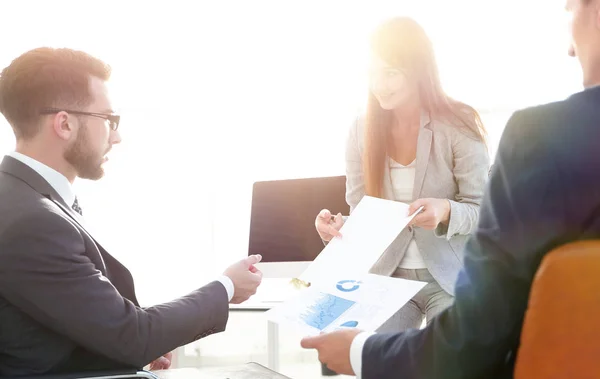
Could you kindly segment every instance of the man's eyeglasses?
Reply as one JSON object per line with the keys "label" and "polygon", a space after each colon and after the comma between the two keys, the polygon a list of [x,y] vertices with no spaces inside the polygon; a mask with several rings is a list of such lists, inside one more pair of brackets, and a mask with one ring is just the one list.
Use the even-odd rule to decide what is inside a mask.
{"label": "man's eyeglasses", "polygon": [[88,116],[101,118],[109,121],[110,125],[109,125],[112,130],[115,131],[118,129],[120,121],[120,117],[119,115],[100,113],[89,112],[68,110],[66,109],[61,109],[50,108],[44,109],[40,112],[41,115],[56,114],[54,113],[65,112],[77,115]]}

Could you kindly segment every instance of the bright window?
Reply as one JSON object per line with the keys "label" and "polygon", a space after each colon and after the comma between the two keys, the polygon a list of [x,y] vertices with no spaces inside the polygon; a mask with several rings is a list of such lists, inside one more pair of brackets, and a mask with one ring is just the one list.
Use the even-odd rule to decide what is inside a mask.
{"label": "bright window", "polygon": [[[113,65],[112,90],[122,115],[123,144],[113,150],[106,177],[98,183],[80,182],[75,185],[86,216],[101,243],[133,271],[140,299],[146,304],[166,300],[191,290],[220,274],[227,264],[246,255],[251,185],[254,180],[342,174],[344,170],[343,153],[346,131],[365,99],[366,43],[370,29],[384,18],[402,14],[412,15],[423,25],[434,42],[446,92],[481,109],[492,137],[491,147],[494,152],[506,120],[515,109],[568,96],[580,88],[580,74],[575,61],[566,56],[568,41],[561,2],[542,0],[508,0],[497,2],[474,0],[400,1],[396,0],[212,1],[129,2],[117,1],[90,2],[60,1],[10,1],[2,9],[0,65],[4,68],[12,58],[29,49],[43,45],[84,49]],[[11,151],[14,141],[9,126],[2,124],[0,131],[0,150]]]}

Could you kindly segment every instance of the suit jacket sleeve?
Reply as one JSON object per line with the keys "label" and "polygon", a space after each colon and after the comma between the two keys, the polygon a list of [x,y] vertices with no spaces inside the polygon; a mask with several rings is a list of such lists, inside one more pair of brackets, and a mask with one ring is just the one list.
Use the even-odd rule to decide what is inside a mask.
{"label": "suit jacket sleeve", "polygon": [[121,296],[114,286],[94,265],[86,254],[83,238],[75,227],[58,214],[45,210],[23,217],[9,229],[0,241],[0,294],[22,311],[49,329],[68,337],[81,346],[119,362],[138,367],[142,367],[158,357],[177,347],[191,342],[208,334],[224,330],[228,317],[228,304],[226,291],[222,283],[214,282],[174,301],[143,309]]}
{"label": "suit jacket sleeve", "polygon": [[547,140],[548,131],[541,127],[544,122],[530,112],[524,111],[513,115],[502,138],[494,167],[482,205],[479,225],[476,232],[466,245],[464,269],[460,272],[456,285],[456,295],[454,304],[435,318],[429,326],[421,330],[411,330],[400,334],[371,336],[364,346],[362,370],[363,378],[395,378],[412,379],[435,378],[456,379],[492,377],[516,351],[530,287],[537,268],[544,254],[551,249],[567,241],[565,219],[565,188],[561,186],[560,174]]}
{"label": "suit jacket sleeve", "polygon": [[453,172],[458,191],[454,199],[449,199],[451,208],[449,221],[448,225],[440,224],[434,233],[439,237],[444,237],[449,239],[456,235],[468,235],[474,231],[478,223],[480,206],[485,186],[489,175],[489,156],[486,144],[476,137],[470,137],[461,132],[455,132],[457,137],[452,140],[453,164]]}

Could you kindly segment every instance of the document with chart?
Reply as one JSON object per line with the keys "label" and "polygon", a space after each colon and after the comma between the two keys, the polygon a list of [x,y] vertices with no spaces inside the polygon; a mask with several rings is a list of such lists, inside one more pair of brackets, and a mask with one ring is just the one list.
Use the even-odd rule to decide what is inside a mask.
{"label": "document with chart", "polygon": [[400,202],[365,196],[360,202],[345,222],[341,230],[342,237],[332,239],[323,250],[298,278],[301,282],[314,284],[324,278],[330,277],[351,276],[366,274],[381,256],[402,230],[408,225],[415,215],[419,213],[420,209],[413,214],[409,216],[409,205]]}
{"label": "document with chart", "polygon": [[301,290],[299,294],[278,305],[265,313],[268,320],[293,329],[305,335],[314,335],[323,332],[330,332],[340,328],[358,328],[365,331],[374,331],[392,316],[424,287],[427,283],[371,274],[365,274],[360,277],[332,280],[319,281],[319,284]]}

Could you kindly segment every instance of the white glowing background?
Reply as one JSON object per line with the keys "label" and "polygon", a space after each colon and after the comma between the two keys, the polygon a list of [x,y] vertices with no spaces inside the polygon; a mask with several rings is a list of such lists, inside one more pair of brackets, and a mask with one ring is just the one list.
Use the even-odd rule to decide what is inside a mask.
{"label": "white glowing background", "polygon": [[[39,46],[70,47],[86,50],[113,65],[114,73],[111,85],[115,101],[123,116],[122,129],[123,143],[115,149],[102,182],[82,182],[75,184],[87,218],[99,240],[134,272],[140,299],[146,304],[170,299],[209,281],[231,262],[246,255],[251,183],[262,179],[343,174],[343,150],[346,130],[362,105],[365,95],[366,43],[369,31],[382,19],[397,15],[415,16],[434,41],[444,85],[449,94],[480,109],[492,136],[492,154],[509,114],[517,108],[563,98],[580,89],[580,73],[575,60],[566,56],[568,37],[560,0],[507,0],[495,2],[476,0],[361,0],[286,0],[98,2],[20,0],[2,4],[0,67],[26,50]],[[10,128],[0,119],[0,152],[11,151],[14,141]]]}

